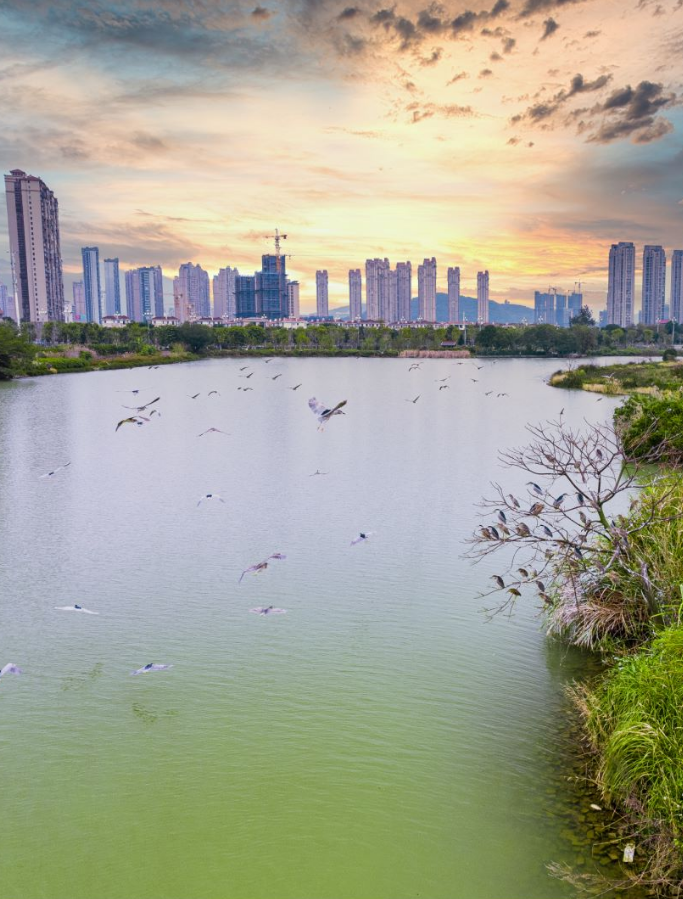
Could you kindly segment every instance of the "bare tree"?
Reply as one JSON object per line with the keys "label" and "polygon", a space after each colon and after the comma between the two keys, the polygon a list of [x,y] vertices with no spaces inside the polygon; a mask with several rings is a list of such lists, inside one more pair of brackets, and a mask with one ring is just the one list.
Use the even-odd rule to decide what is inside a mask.
{"label": "bare tree", "polygon": [[[586,424],[581,430],[570,427],[561,416],[556,421],[526,426],[531,438],[529,445],[500,453],[502,464],[530,476],[523,494],[516,496],[497,483],[493,483],[494,496],[481,502],[485,522],[474,532],[468,557],[478,560],[505,549],[507,567],[493,578],[495,586],[491,593],[504,591],[507,595],[492,612],[507,610],[521,595],[523,586],[532,586],[547,607],[550,632],[563,634],[579,645],[594,646],[602,634],[619,632],[644,623],[659,610],[658,597],[649,574],[647,560],[632,558],[631,546],[635,535],[654,524],[683,516],[666,508],[670,491],[636,494],[647,482],[652,483],[653,453],[633,462],[627,460],[618,434],[610,424]],[[613,602],[614,568],[626,566],[631,576],[638,578],[639,594],[637,605]],[[619,514],[616,510],[629,508],[629,515]]]}

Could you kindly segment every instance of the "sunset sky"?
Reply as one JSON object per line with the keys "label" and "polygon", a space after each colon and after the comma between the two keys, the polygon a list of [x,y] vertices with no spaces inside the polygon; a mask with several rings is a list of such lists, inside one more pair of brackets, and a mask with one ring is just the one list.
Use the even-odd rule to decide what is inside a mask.
{"label": "sunset sky", "polygon": [[[220,0],[89,0],[80,4],[54,0],[0,0],[0,151],[4,172],[17,167],[43,178],[58,197],[67,299],[81,268],[80,246],[99,245],[101,256],[119,256],[122,268],[160,263],[169,277],[182,261],[200,262],[211,274],[226,264],[252,274],[273,244],[265,237],[276,227],[287,234],[288,270],[301,281],[302,312],[314,307],[316,268],[330,270],[330,306],[347,304],[347,272],[373,255],[418,263],[434,254],[439,264],[439,290],[446,290],[446,267],[461,265],[463,294],[475,295],[477,269],[490,269],[492,299],[530,302],[534,289],[569,288],[578,280],[594,308],[604,307],[608,245],[619,240],[635,241],[639,263],[645,242],[683,249],[683,0],[461,0],[441,3],[334,0],[245,3]],[[0,213],[0,280],[10,284],[6,214]]]}

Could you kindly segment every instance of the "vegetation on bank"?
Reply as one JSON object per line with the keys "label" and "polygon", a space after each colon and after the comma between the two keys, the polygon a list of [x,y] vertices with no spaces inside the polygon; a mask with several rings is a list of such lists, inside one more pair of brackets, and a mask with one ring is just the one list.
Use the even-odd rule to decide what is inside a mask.
{"label": "vegetation on bank", "polygon": [[[38,329],[33,325],[21,325],[20,334],[11,320],[0,321],[7,358],[1,371],[4,378],[20,374],[47,374],[65,371],[84,371],[181,361],[218,355],[241,355],[344,356],[348,355],[393,357],[407,351],[440,351],[445,347],[466,350],[481,355],[510,356],[553,356],[657,352],[668,336],[639,327],[626,331],[595,328],[587,315],[576,319],[568,329],[543,324],[519,326],[469,325],[464,329],[456,326],[388,328],[364,325],[350,326],[331,323],[310,324],[304,328],[265,327],[256,323],[212,327],[191,323],[175,326],[154,327],[138,323],[130,323],[120,328],[106,328],[93,323],[47,322]],[[35,353],[26,347],[35,340],[39,345]],[[21,337],[13,344],[11,337]]]}
{"label": "vegetation on bank", "polygon": [[496,484],[494,498],[484,501],[484,522],[473,537],[473,554],[477,559],[495,553],[503,557],[503,566],[493,580],[506,597],[493,611],[509,608],[530,587],[541,597],[549,635],[599,654],[606,670],[590,684],[574,688],[574,699],[583,716],[589,779],[601,790],[603,807],[613,807],[621,817],[620,855],[632,845],[636,853],[632,864],[625,860],[620,883],[606,883],[602,874],[577,872],[555,865],[551,869],[585,891],[601,893],[615,886],[645,885],[653,896],[681,896],[683,888],[683,479],[677,466],[683,419],[683,393],[631,397],[616,413],[614,425],[590,425],[577,432],[561,420],[529,428],[533,438],[528,446],[502,454],[502,461],[525,476],[526,488],[514,494]]}
{"label": "vegetation on bank", "polygon": [[638,362],[604,366],[584,365],[555,372],[550,379],[551,386],[573,389],[581,389],[613,395],[636,393],[650,393],[654,391],[677,391],[683,387],[683,361],[676,361],[676,353],[669,348],[666,352],[666,361]]}

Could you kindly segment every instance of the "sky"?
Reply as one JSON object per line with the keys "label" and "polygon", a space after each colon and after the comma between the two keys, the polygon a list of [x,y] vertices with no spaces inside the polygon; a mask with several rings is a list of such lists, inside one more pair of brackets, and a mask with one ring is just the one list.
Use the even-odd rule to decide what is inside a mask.
{"label": "sky", "polygon": [[[534,290],[572,289],[577,280],[594,309],[604,307],[609,246],[622,239],[635,242],[640,263],[644,243],[662,244],[668,251],[683,247],[683,0],[395,0],[258,0],[88,0],[87,4],[53,0],[0,0],[0,155],[4,172],[17,168],[42,177],[58,198],[67,299],[81,271],[80,247],[99,245],[101,258],[119,256],[122,269],[159,263],[170,278],[184,261],[199,263],[212,274],[227,264],[251,275],[274,245],[268,236],[281,229],[289,274],[301,282],[302,312],[315,308],[315,269],[329,270],[331,307],[348,303],[348,270],[375,256],[419,264],[426,256],[438,258],[438,290],[446,291],[446,267],[460,265],[463,294],[476,295],[476,271],[489,269],[492,299],[532,303]],[[10,284],[6,215],[0,214],[0,281]]]}

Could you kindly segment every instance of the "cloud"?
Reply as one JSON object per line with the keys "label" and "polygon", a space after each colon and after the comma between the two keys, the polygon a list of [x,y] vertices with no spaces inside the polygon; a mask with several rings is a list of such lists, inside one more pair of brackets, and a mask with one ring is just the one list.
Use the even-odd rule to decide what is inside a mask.
{"label": "cloud", "polygon": [[489,59],[492,62],[496,62],[501,61],[503,60],[503,56],[497,52],[494,51],[494,52],[490,54]]}
{"label": "cloud", "polygon": [[441,48],[436,48],[428,57],[422,58],[419,61],[420,66],[425,67],[431,66],[436,64],[442,57],[443,51]]}
{"label": "cloud", "polygon": [[612,75],[602,75],[592,81],[586,81],[583,75],[579,73],[572,78],[568,89],[564,89],[555,94],[550,100],[534,104],[527,109],[524,113],[514,116],[512,120],[513,125],[525,120],[535,123],[551,118],[572,98],[576,95],[598,91],[607,85],[612,79]]}
{"label": "cloud", "polygon": [[598,37],[602,32],[599,30],[592,30],[585,33],[584,38],[589,39]]}
{"label": "cloud", "polygon": [[544,21],[544,30],[540,40],[545,40],[554,34],[560,27],[558,23],[551,17]]}
{"label": "cloud", "polygon": [[586,0],[525,0],[524,5],[517,18],[527,18],[537,13],[551,11],[563,7],[586,1]]}
{"label": "cloud", "polygon": [[512,52],[512,51],[516,45],[516,41],[513,37],[508,37],[503,40],[503,44],[502,48],[504,54],[508,54]]}
{"label": "cloud", "polygon": [[414,124],[428,118],[436,117],[449,118],[459,118],[472,117],[477,115],[471,106],[462,106],[455,104],[438,104],[430,102],[424,103],[413,102],[405,107],[406,111],[411,115],[410,121]]}
{"label": "cloud", "polygon": [[356,18],[361,12],[360,8],[356,7],[346,7],[338,14],[337,19],[340,21],[347,21],[351,19]]}
{"label": "cloud", "polygon": [[673,130],[673,126],[669,120],[657,116],[661,110],[680,104],[680,98],[674,93],[664,94],[664,84],[642,81],[634,89],[629,85],[613,92],[602,105],[593,108],[591,112],[593,116],[604,115],[599,128],[587,138],[589,142],[608,143],[626,137],[631,137],[634,143],[648,143],[660,139]]}
{"label": "cloud", "polygon": [[260,6],[258,6],[253,9],[250,16],[254,19],[262,21],[268,20],[273,15],[272,11]]}
{"label": "cloud", "polygon": [[489,68],[484,68],[486,69],[481,70],[479,74],[479,78],[485,78],[489,77],[493,75],[493,71]]}
{"label": "cloud", "polygon": [[456,83],[461,80],[466,79],[470,76],[466,71],[461,71],[461,72],[454,74],[451,78],[447,83],[447,86]]}

